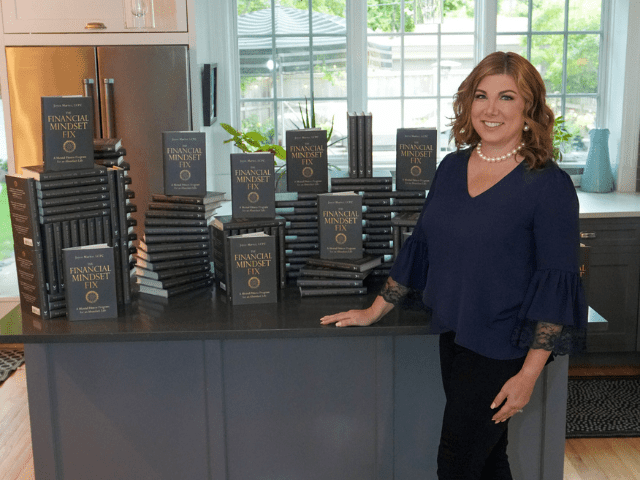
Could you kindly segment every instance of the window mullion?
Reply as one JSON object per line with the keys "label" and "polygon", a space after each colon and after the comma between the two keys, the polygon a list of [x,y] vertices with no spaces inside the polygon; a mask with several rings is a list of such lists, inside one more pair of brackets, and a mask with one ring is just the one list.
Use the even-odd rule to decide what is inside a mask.
{"label": "window mullion", "polygon": [[347,105],[348,111],[367,111],[367,98],[368,94],[367,83],[367,1],[348,1],[346,6],[347,28],[347,49],[348,57],[351,61],[347,62]]}

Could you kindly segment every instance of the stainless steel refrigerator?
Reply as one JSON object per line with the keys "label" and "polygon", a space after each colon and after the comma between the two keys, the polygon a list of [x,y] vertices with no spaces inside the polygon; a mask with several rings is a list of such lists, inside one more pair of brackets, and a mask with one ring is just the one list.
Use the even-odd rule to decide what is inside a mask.
{"label": "stainless steel refrigerator", "polygon": [[7,47],[6,52],[15,162],[16,170],[20,174],[22,166],[42,164],[42,134],[40,96],[85,95],[85,88],[94,90],[94,105],[96,137],[120,137],[127,153],[125,159],[131,166],[130,175],[132,179],[131,189],[135,194],[134,203],[138,210],[131,216],[137,220],[136,232],[142,232],[144,213],[152,193],[163,193],[161,131],[191,130],[190,86],[188,48],[182,45],[164,46],[119,46]]}

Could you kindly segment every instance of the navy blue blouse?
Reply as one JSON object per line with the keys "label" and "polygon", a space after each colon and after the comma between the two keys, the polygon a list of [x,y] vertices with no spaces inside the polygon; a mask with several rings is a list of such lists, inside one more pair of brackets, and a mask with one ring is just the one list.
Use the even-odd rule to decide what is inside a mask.
{"label": "navy blue blouse", "polygon": [[432,313],[432,333],[456,331],[456,343],[486,357],[497,359],[512,359],[524,356],[532,340],[535,327],[539,321],[562,325],[563,331],[554,346],[554,354],[567,353],[574,348],[574,342],[583,342],[587,321],[587,307],[579,275],[579,206],[574,186],[569,176],[551,160],[543,169],[530,170],[524,161],[492,187],[475,197],[469,195],[467,183],[467,168],[471,149],[448,154],[438,168],[421,214],[412,235],[404,243],[389,275],[400,285],[422,292],[422,302]]}

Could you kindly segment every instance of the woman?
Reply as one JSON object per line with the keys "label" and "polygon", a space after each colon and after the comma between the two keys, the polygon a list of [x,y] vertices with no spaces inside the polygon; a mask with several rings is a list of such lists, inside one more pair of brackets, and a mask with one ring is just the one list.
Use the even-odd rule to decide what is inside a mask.
{"label": "woman", "polygon": [[506,453],[508,420],[527,405],[537,379],[552,353],[565,354],[584,340],[587,310],[579,277],[578,252],[579,245],[578,200],[571,178],[552,161],[553,113],[545,102],[545,86],[539,74],[525,58],[513,53],[496,52],[483,59],[462,83],[455,97],[452,136],[459,150],[446,156],[439,166],[412,236],[404,244],[382,290],[369,309],[353,310],[323,317],[320,323],[341,326],[368,325],[377,321],[414,290],[432,313],[431,332],[440,334],[440,359],[446,402],[438,456],[439,479],[512,479]]}

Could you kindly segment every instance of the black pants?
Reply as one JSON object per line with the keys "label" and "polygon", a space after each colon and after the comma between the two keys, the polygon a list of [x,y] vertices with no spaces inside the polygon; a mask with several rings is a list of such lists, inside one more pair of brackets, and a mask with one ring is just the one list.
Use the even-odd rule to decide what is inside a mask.
{"label": "black pants", "polygon": [[514,360],[494,360],[475,353],[454,343],[455,332],[448,332],[440,336],[440,355],[443,385],[446,397],[446,403],[438,456],[438,480],[512,480],[506,451],[507,447],[507,431],[508,421],[496,424],[490,419],[500,409],[491,410],[490,405],[508,379],[515,375],[522,367],[525,357]]}

